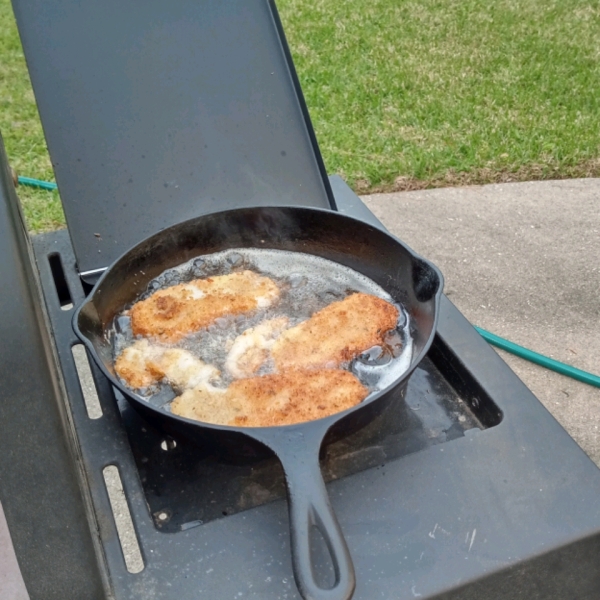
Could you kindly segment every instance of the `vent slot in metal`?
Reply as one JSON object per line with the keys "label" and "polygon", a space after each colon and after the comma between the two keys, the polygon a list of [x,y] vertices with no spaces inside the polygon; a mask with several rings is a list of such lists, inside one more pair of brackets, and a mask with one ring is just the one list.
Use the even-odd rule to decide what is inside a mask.
{"label": "vent slot in metal", "polygon": [[62,310],[69,310],[73,308],[73,303],[70,291],[67,282],[60,255],[57,253],[51,253],[48,258],[58,298],[60,306]]}

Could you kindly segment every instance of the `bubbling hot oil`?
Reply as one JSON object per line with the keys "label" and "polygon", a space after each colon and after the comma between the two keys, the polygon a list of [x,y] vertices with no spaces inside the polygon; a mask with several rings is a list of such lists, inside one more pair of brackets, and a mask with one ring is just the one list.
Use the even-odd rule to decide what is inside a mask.
{"label": "bubbling hot oil", "polygon": [[[226,388],[232,381],[225,368],[225,361],[235,339],[246,330],[268,319],[284,316],[288,318],[290,327],[308,319],[317,311],[356,292],[361,292],[377,296],[395,305],[399,312],[397,327],[385,335],[382,345],[368,349],[352,361],[341,366],[356,375],[371,393],[384,389],[400,377],[410,366],[413,349],[409,317],[404,307],[396,303],[386,291],[370,279],[354,270],[329,260],[303,253],[266,249],[232,249],[213,254],[202,256],[164,272],[149,283],[147,290],[139,299],[145,299],[158,290],[196,279],[229,274],[237,271],[250,270],[272,279],[280,289],[280,300],[268,307],[260,308],[253,313],[220,317],[208,327],[187,336],[169,347],[183,348],[207,363],[216,366],[222,373],[220,385]],[[109,334],[112,340],[114,359],[134,341],[129,317],[121,315],[116,318]],[[164,405],[166,409],[175,393],[167,386],[161,385],[142,391],[141,396],[155,405]],[[260,368],[259,375],[273,372],[273,363],[268,361]]]}

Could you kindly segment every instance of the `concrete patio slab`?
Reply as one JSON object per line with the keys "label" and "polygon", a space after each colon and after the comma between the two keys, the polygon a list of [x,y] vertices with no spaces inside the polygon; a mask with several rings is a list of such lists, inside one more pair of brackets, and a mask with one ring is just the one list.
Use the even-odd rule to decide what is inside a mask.
{"label": "concrete patio slab", "polygon": [[4,600],[29,600],[29,595],[26,589],[17,560],[8,528],[2,505],[0,503],[0,598]]}
{"label": "concrete patio slab", "polygon": [[[514,183],[363,196],[364,201],[389,230],[417,251],[438,265],[444,274],[446,294],[472,323],[526,347],[592,373],[600,374],[600,179]],[[554,373],[499,350],[503,358],[594,461],[600,466],[600,390]]]}

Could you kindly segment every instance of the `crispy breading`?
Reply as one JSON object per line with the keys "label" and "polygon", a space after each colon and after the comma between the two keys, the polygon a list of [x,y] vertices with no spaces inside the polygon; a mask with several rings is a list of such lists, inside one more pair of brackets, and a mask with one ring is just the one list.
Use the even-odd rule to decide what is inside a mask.
{"label": "crispy breading", "polygon": [[251,271],[246,270],[227,275],[198,279],[157,291],[148,298],[133,305],[131,312],[131,324],[134,335],[153,337],[164,342],[174,342],[186,335],[208,326],[220,317],[239,314],[270,306],[279,298],[279,289],[273,280]]}
{"label": "crispy breading", "polygon": [[133,345],[128,347],[120,354],[115,363],[115,370],[121,379],[130,387],[136,389],[145,388],[155,384],[165,378],[175,389],[182,390],[188,389],[216,379],[221,374],[217,368],[204,362],[185,350],[176,348],[167,348],[149,343],[147,340],[138,340]]}
{"label": "crispy breading", "polygon": [[171,403],[171,411],[175,414],[208,423],[247,427],[262,427],[288,425],[322,418],[345,410],[361,402],[370,393],[351,372],[333,369],[312,369],[308,370],[290,370],[281,373],[236,380],[225,390],[216,390],[207,386],[200,386],[186,391]]}
{"label": "crispy breading", "polygon": [[146,388],[157,382],[161,378],[156,378],[155,374],[149,369],[148,361],[153,353],[154,346],[150,346],[147,340],[140,340],[123,350],[116,360],[114,366],[116,373],[127,386],[134,389]]}
{"label": "crispy breading", "polygon": [[241,407],[234,397],[230,397],[228,389],[220,389],[203,385],[185,391],[171,402],[170,409],[173,414],[187,418],[213,424],[227,425],[231,424],[237,415],[241,413]]}
{"label": "crispy breading", "polygon": [[395,328],[399,314],[398,309],[388,302],[378,297],[363,293],[354,293],[341,301],[335,302],[318,311],[309,319],[283,332],[275,342],[271,350],[275,366],[278,371],[290,368],[314,368],[321,367],[333,368],[352,359],[365,350],[382,343],[385,333]]}
{"label": "crispy breading", "polygon": [[236,338],[228,354],[225,364],[225,368],[229,374],[235,378],[242,378],[254,376],[269,356],[269,351],[276,339],[289,324],[289,319],[284,316],[263,321],[254,327],[248,329]]}

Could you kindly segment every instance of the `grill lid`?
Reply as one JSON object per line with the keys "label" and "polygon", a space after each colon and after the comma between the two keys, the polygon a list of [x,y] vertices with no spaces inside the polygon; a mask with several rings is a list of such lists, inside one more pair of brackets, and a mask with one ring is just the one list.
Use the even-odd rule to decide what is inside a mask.
{"label": "grill lid", "polygon": [[246,205],[286,204],[333,208],[332,195],[274,3],[267,0],[224,1],[198,0],[149,0],[141,4],[132,0],[81,2],[77,0],[13,0],[14,9],[80,273],[89,274],[104,268],[133,244],[167,226],[207,212]]}

